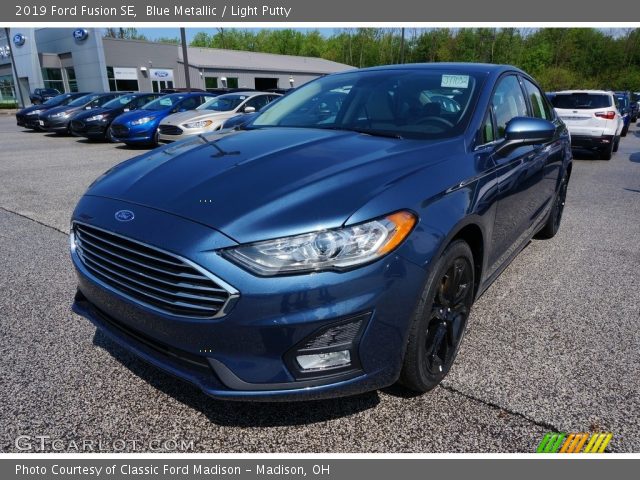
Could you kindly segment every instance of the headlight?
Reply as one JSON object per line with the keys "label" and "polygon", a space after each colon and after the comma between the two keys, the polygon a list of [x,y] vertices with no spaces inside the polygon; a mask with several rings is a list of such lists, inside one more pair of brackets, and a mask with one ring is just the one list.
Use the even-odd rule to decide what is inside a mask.
{"label": "headlight", "polygon": [[27,113],[27,115],[37,115],[43,112],[43,110],[38,109]]}
{"label": "headlight", "polygon": [[199,128],[205,128],[210,126],[213,122],[212,120],[203,120],[199,121],[183,124],[184,127],[188,129]]}
{"label": "headlight", "polygon": [[373,261],[391,252],[406,238],[416,224],[417,218],[412,212],[400,211],[387,216],[356,225],[243,245],[221,251],[222,255],[232,261],[259,275],[268,276],[289,273],[345,269]]}
{"label": "headlight", "polygon": [[96,121],[102,120],[108,118],[108,114],[98,114],[87,118],[86,120],[87,122]]}
{"label": "headlight", "polygon": [[153,119],[150,117],[142,117],[142,118],[135,120],[131,121],[131,125],[141,125],[149,122]]}
{"label": "headlight", "polygon": [[53,118],[65,118],[69,116],[69,113],[65,111],[63,112],[56,113],[50,116]]}

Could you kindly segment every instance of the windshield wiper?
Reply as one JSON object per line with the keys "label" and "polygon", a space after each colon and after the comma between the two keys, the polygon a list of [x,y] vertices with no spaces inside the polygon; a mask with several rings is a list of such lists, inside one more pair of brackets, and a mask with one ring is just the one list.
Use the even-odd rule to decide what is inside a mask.
{"label": "windshield wiper", "polygon": [[398,139],[404,139],[399,133],[382,130],[369,129],[355,128],[345,128],[345,130],[353,131],[359,133],[367,135],[382,137]]}
{"label": "windshield wiper", "polygon": [[316,128],[330,130],[345,131],[349,131],[363,134],[368,135],[381,137],[399,139],[404,139],[399,133],[383,130],[368,129],[355,127],[323,126],[308,126],[311,128]]}

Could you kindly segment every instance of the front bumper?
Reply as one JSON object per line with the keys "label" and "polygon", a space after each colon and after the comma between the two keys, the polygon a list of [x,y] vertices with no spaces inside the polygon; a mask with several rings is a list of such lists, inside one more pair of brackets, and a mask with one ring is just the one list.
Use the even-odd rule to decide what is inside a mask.
{"label": "front bumper", "polygon": [[97,121],[87,122],[83,120],[72,120],[70,125],[72,134],[88,138],[104,138],[109,125],[109,121]]}
{"label": "front bumper", "polygon": [[117,142],[122,142],[128,144],[140,144],[147,145],[153,143],[156,135],[157,125],[153,124],[147,125],[147,124],[132,126],[112,123],[110,127],[113,140]]}
{"label": "front bumper", "polygon": [[70,116],[65,117],[58,117],[54,118],[48,117],[39,117],[39,128],[48,132],[67,132],[69,128]]}
{"label": "front bumper", "polygon": [[[411,317],[426,276],[425,270],[393,254],[367,266],[344,273],[329,272],[285,277],[261,278],[252,275],[214,253],[215,249],[235,245],[233,241],[215,230],[168,214],[114,200],[83,197],[73,218],[92,216],[92,225],[181,255],[216,275],[240,291],[240,296],[232,309],[223,317],[204,320],[167,315],[150,309],[104,286],[84,266],[77,253],[72,250],[72,258],[78,274],[79,288],[73,310],[90,320],[113,339],[152,364],[199,387],[204,393],[217,398],[261,400],[312,399],[349,395],[384,387],[394,383],[399,376]],[[326,377],[301,378],[291,371],[285,358],[294,346],[326,325],[362,313],[368,313],[368,320],[357,345],[358,369]],[[113,212],[123,208],[136,208],[136,222],[121,223],[114,219]]]}

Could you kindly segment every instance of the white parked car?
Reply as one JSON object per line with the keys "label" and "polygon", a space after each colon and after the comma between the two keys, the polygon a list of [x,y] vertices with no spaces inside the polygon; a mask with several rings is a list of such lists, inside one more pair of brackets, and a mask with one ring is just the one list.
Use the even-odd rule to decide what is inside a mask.
{"label": "white parked car", "polygon": [[602,159],[609,160],[618,149],[620,138],[624,123],[616,104],[615,95],[612,91],[596,90],[568,90],[555,93],[551,100],[559,117],[563,120],[570,132],[572,147],[596,150]]}
{"label": "white parked car", "polygon": [[159,125],[159,141],[171,142],[193,135],[202,134],[221,129],[226,120],[237,115],[254,113],[281,95],[275,93],[255,92],[249,91],[232,93],[221,95],[201,105],[197,109],[173,114],[166,117]]}

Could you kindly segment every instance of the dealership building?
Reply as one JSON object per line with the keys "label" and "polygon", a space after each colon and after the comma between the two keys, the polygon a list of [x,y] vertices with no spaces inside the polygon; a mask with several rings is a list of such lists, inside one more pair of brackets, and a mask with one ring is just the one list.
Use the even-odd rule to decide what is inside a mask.
{"label": "dealership building", "polygon": [[[102,37],[102,29],[44,28],[11,28],[7,39],[4,29],[0,35],[0,102],[10,97],[20,99],[14,85],[19,85],[25,102],[29,103],[29,93],[36,88],[49,87],[64,91],[159,91],[163,89],[187,87],[182,49],[179,45]],[[317,58],[216,49],[188,47],[188,71],[191,88],[243,87],[259,89],[285,88],[301,85],[320,76],[353,68],[347,65]],[[13,71],[11,57],[13,56],[17,78]]]}

